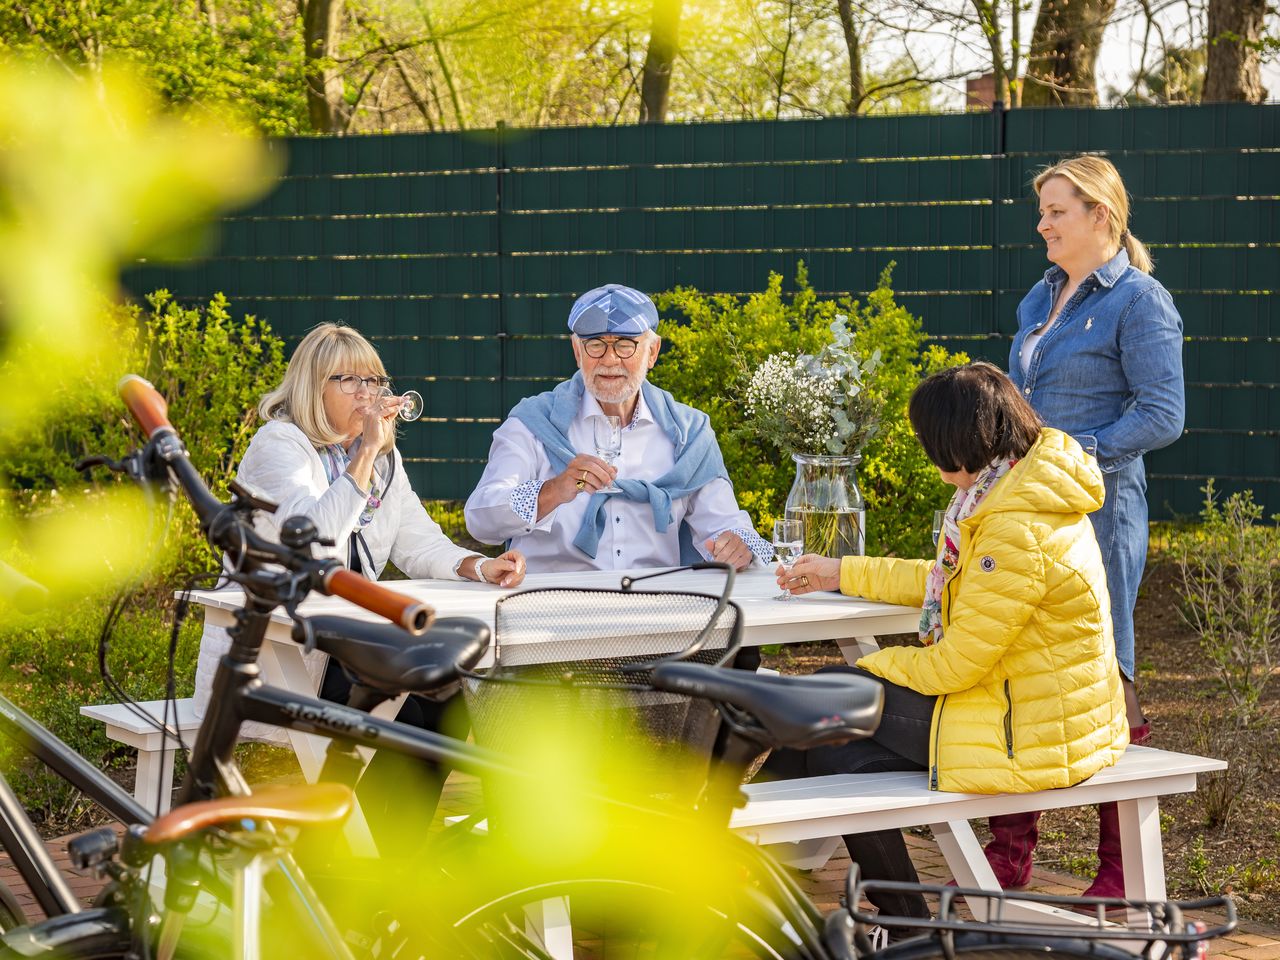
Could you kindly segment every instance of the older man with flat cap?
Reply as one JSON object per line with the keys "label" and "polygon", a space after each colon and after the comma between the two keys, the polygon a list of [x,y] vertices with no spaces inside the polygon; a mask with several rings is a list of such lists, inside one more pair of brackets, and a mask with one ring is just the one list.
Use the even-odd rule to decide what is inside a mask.
{"label": "older man with flat cap", "polygon": [[[628,287],[610,283],[580,296],[571,310],[568,322],[578,373],[550,391],[522,400],[494,433],[488,466],[464,508],[468,529],[480,542],[509,544],[524,553],[530,572],[671,566],[706,559],[722,560],[742,570],[756,558],[768,563],[773,547],[753,530],[748,514],[738,508],[715,436],[704,413],[679,402],[645,379],[660,351],[657,310],[647,295]],[[616,414],[623,424],[621,453],[614,467],[592,454],[596,419]]]}

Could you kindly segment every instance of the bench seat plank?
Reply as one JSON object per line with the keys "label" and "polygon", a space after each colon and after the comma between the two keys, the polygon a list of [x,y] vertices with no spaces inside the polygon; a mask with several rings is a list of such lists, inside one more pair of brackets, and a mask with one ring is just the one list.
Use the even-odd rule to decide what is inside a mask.
{"label": "bench seat plank", "polygon": [[900,772],[826,776],[746,785],[748,805],[733,812],[731,827],[762,844],[788,842],[847,833],[987,817],[999,814],[1085,805],[1195,791],[1197,774],[1226,769],[1225,761],[1131,745],[1119,763],[1072,787],[1024,794],[987,795],[930,791],[925,772]]}

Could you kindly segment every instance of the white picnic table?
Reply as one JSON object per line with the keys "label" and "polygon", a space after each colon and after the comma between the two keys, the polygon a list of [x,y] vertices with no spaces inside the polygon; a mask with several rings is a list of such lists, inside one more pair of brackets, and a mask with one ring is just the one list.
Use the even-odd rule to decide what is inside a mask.
{"label": "white picnic table", "polygon": [[[984,797],[937,793],[915,783],[924,775],[878,775],[891,789],[887,796],[876,796],[865,776],[817,778],[789,783],[751,785],[749,806],[735,813],[733,828],[764,843],[813,841],[825,836],[833,838],[820,846],[817,860],[829,855],[836,842],[832,834],[928,822],[955,877],[965,884],[989,890],[1000,889],[967,818],[994,813],[1115,800],[1120,802],[1126,880],[1129,896],[1163,899],[1164,878],[1157,803],[1158,796],[1195,789],[1196,774],[1224,768],[1222,761],[1140,749],[1121,766],[1068,790],[1029,795]],[[781,602],[772,570],[751,569],[736,576],[731,598],[742,609],[744,646],[835,640],[848,661],[878,648],[877,637],[916,632],[920,610],[915,607],[891,605],[833,593],[814,593]],[[432,605],[441,617],[467,616],[494,624],[496,600],[515,591],[468,581],[409,580],[389,583],[393,589]],[[273,614],[259,662],[266,683],[314,696],[315,684],[304,664],[301,646],[291,639],[291,618],[281,609]],[[529,574],[519,590],[553,587],[617,589],[623,576],[642,576],[654,570]],[[719,594],[724,575],[709,571],[683,571],[636,585],[636,589],[683,590]],[[207,621],[229,627],[244,598],[238,589],[194,592],[191,599],[205,606]],[[306,779],[314,781],[321,770],[328,739],[296,731],[288,733]],[[303,615],[331,614],[373,620],[378,618],[339,598],[314,596],[299,607]],[[519,642],[538,644],[549,660],[558,659],[556,637],[523,630]],[[608,633],[611,647],[629,632],[636,638],[636,652],[644,652],[644,630],[624,630],[602,618],[601,633]],[[391,719],[399,710],[399,700],[380,705],[376,714]],[[591,617],[590,605],[584,605],[582,617]]]}

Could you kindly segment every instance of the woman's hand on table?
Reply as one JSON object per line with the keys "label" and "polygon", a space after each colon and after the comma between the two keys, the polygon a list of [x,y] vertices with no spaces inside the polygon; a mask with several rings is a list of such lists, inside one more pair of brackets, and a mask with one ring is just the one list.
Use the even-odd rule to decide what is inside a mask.
{"label": "woman's hand on table", "polygon": [[789,571],[778,565],[775,571],[779,587],[787,590],[796,595],[818,591],[838,591],[840,578],[840,560],[825,557],[815,554],[803,554],[793,565]]}
{"label": "woman's hand on table", "polygon": [[477,560],[476,571],[484,581],[506,588],[517,587],[523,580],[526,573],[526,560],[518,550],[509,550],[495,558]]}

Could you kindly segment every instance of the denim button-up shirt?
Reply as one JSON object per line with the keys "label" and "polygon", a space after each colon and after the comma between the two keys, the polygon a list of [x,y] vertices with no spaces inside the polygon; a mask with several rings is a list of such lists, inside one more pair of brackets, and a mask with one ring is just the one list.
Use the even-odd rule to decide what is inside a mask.
{"label": "denim button-up shirt", "polygon": [[1046,424],[1069,433],[1097,460],[1103,472],[1114,472],[1151,450],[1168,445],[1181,435],[1184,421],[1184,392],[1182,358],[1182,321],[1166,289],[1151,276],[1131,267],[1124,249],[1087,277],[1063,307],[1055,323],[1035,346],[1025,375],[1019,354],[1028,335],[1043,326],[1068,274],[1059,266],[1052,267],[1022,301],[1017,309],[1018,329],[1011,347],[1010,376]]}

